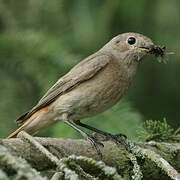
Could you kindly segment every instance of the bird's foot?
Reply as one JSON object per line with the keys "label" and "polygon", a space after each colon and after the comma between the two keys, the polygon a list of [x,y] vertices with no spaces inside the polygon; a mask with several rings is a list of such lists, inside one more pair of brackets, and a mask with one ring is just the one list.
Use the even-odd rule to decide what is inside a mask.
{"label": "bird's foot", "polygon": [[127,145],[126,142],[127,136],[123,134],[114,134],[116,135],[109,133],[100,134],[98,133],[93,133],[93,136],[94,138],[99,140],[100,141],[112,141],[119,146],[122,145],[126,146],[125,147],[125,149]]}
{"label": "bird's foot", "polygon": [[123,145],[126,147],[126,142],[127,136],[123,134],[114,134],[116,135],[112,134],[108,134],[107,138],[109,138],[109,140],[110,140],[117,144],[118,146]]}
{"label": "bird's foot", "polygon": [[104,145],[94,137],[90,135],[78,128],[74,122],[70,121],[63,121],[70,126],[82,135],[84,139],[88,140],[93,146],[95,149],[100,158],[102,159],[102,152],[101,154],[100,146],[103,147],[104,147]]}
{"label": "bird's foot", "polygon": [[95,149],[97,153],[100,158],[101,159],[102,159],[102,155],[100,147],[104,147],[103,143],[102,143],[94,137],[90,135],[88,135],[86,139],[92,144]]}

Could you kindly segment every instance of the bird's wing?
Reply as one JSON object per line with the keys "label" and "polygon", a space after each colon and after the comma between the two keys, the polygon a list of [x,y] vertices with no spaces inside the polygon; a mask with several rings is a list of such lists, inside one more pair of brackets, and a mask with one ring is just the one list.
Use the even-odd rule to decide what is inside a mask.
{"label": "bird's wing", "polygon": [[19,124],[17,125],[22,125],[30,116],[39,110],[45,107],[53,102],[60,96],[76,87],[83,82],[88,80],[95,76],[95,75],[107,66],[111,58],[110,56],[103,54],[95,54],[91,56],[82,61],[73,68],[72,67],[71,71],[57,81],[47,92],[40,100],[34,108],[33,108],[28,112],[24,114],[15,121]]}

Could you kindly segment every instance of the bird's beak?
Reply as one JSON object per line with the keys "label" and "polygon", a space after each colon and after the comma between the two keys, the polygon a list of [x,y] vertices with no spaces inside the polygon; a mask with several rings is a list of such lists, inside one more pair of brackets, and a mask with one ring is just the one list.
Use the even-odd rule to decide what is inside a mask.
{"label": "bird's beak", "polygon": [[140,49],[148,53],[149,53],[153,50],[155,45],[153,44],[148,45],[139,47]]}
{"label": "bird's beak", "polygon": [[166,48],[167,47],[163,46],[162,47],[157,45],[151,44],[146,46],[140,47],[138,48],[143,49],[141,50],[145,51],[150,54],[152,54],[156,56],[162,56],[160,57],[164,56]]}

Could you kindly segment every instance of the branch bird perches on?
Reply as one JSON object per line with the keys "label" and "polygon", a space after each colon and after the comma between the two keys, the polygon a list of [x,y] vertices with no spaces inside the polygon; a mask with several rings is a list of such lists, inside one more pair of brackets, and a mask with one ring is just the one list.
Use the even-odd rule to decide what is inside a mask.
{"label": "branch bird perches on", "polygon": [[[51,159],[53,157],[59,162],[67,164],[68,169],[71,165],[71,170],[80,173],[81,177],[84,172],[90,177],[93,173],[98,176],[96,173],[97,168],[96,166],[99,162],[99,157],[94,149],[89,142],[82,140],[63,139],[45,138],[34,138],[24,132],[20,132],[17,139],[4,139],[0,141],[0,144],[6,147],[11,154],[16,156],[20,156],[25,159],[30,163],[32,167],[39,171],[45,171],[50,169],[54,169],[57,173],[53,176],[58,176],[62,169],[57,172],[57,164],[52,162]],[[180,153],[180,143],[158,143],[154,142],[148,143],[140,143],[134,144],[128,140],[130,153],[122,146],[117,147],[115,144],[109,141],[103,141],[104,146],[105,147],[101,149],[102,153],[102,160],[104,165],[100,163],[105,169],[110,169],[106,167],[112,166],[109,168],[117,175],[127,177],[131,176],[135,179],[142,179],[141,174],[145,178],[153,179],[153,177],[161,175],[162,178],[169,179],[167,178],[178,180],[180,177],[179,173],[176,171],[180,169],[179,165]],[[2,165],[0,161],[0,167],[3,168],[3,163]],[[115,168],[116,170],[111,169],[111,167]],[[87,162],[91,162],[91,165],[87,163]],[[102,174],[102,169],[98,171],[101,172]],[[75,167],[75,171],[72,167]],[[78,162],[80,164],[75,164]]]}

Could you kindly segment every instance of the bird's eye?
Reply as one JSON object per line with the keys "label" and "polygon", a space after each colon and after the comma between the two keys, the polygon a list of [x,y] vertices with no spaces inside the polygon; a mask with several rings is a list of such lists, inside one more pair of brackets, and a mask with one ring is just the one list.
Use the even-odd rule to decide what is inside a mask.
{"label": "bird's eye", "polygon": [[128,43],[128,44],[132,45],[136,43],[136,39],[133,37],[129,37],[127,41]]}

